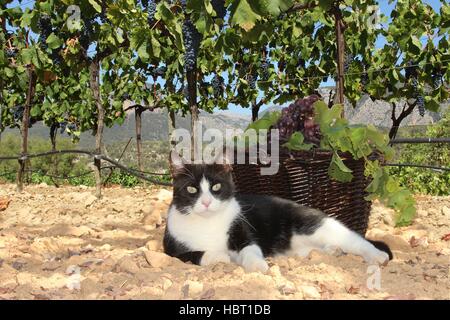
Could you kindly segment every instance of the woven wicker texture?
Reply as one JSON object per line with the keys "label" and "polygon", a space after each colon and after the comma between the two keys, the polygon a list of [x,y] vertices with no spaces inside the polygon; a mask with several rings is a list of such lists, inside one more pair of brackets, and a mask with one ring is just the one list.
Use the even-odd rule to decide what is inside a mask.
{"label": "woven wicker texture", "polygon": [[261,164],[233,164],[233,175],[238,192],[260,194],[273,195],[293,200],[299,204],[319,209],[328,215],[337,219],[353,230],[364,236],[367,229],[371,203],[363,198],[368,194],[364,191],[369,181],[364,175],[364,160],[355,160],[344,154],[339,154],[346,165],[353,170],[354,179],[350,182],[344,183],[331,180],[328,174],[328,169],[331,159],[331,152],[299,152],[288,155],[280,155],[280,164],[278,173],[274,175],[260,175]]}

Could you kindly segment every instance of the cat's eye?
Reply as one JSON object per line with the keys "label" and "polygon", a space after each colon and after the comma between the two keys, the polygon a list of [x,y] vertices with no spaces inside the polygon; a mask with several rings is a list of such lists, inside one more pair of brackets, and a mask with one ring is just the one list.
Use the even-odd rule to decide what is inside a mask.
{"label": "cat's eye", "polygon": [[188,185],[187,190],[189,193],[194,194],[197,192],[197,188],[190,186],[189,187]]}
{"label": "cat's eye", "polygon": [[213,184],[212,189],[214,191],[219,191],[221,189],[221,185],[222,184],[218,183],[214,185]]}

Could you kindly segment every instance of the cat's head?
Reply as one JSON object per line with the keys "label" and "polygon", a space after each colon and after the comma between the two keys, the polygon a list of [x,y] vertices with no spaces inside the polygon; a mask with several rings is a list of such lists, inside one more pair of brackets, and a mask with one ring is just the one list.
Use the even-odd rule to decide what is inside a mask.
{"label": "cat's head", "polygon": [[173,198],[172,205],[176,206],[177,210],[184,214],[197,214],[205,217],[220,213],[227,205],[233,197],[234,191],[234,185],[231,170],[231,166],[227,159],[226,155],[217,157],[212,163],[192,164],[186,163],[176,152],[172,152],[170,158],[170,164],[173,181]]}

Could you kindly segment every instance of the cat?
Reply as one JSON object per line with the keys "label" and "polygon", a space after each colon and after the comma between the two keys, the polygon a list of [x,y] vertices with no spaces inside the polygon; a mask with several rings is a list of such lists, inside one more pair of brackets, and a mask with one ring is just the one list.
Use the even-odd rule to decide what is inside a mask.
{"label": "cat", "polygon": [[173,199],[168,211],[166,228],[163,243],[164,252],[183,261],[205,266],[221,262],[227,263],[234,262],[240,265],[247,271],[251,272],[255,271],[266,272],[269,267],[264,257],[285,255],[306,257],[314,249],[330,253],[338,248],[347,253],[362,256],[368,264],[386,264],[393,256],[388,246],[381,242],[369,241],[319,210],[300,205],[290,200],[272,196],[244,194],[236,193],[231,171],[232,165],[224,159],[208,164],[188,164],[173,151],[170,164],[173,178]]}

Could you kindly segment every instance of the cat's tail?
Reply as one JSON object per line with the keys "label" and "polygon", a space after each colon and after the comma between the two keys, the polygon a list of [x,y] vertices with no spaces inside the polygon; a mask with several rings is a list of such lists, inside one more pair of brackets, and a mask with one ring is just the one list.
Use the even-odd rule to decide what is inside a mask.
{"label": "cat's tail", "polygon": [[388,245],[385,243],[381,241],[372,240],[366,239],[368,241],[378,249],[387,253],[389,257],[389,260],[392,260],[393,258],[393,254]]}

